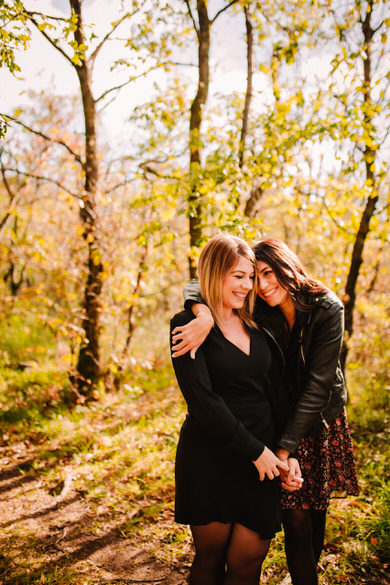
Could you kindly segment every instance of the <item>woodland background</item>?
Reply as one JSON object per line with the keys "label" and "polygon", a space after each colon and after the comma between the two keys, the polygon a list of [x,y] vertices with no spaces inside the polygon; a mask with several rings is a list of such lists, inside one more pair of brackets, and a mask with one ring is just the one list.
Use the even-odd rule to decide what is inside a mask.
{"label": "woodland background", "polygon": [[[334,290],[345,303],[346,331],[342,357],[349,388],[349,409],[362,491],[360,497],[336,502],[332,508],[322,570],[323,583],[388,583],[390,550],[388,426],[389,422],[390,296],[389,198],[390,118],[390,4],[388,0],[263,0],[169,0],[102,2],[98,0],[0,1],[0,57],[2,88],[0,167],[0,437],[5,497],[27,480],[32,482],[29,520],[15,507],[1,536],[0,583],[129,583],[124,575],[104,580],[104,565],[86,566],[77,554],[81,522],[62,518],[67,534],[54,538],[49,519],[37,526],[30,519],[44,516],[44,497],[78,497],[88,509],[88,529],[92,543],[100,530],[131,542],[137,537],[143,550],[174,569],[187,566],[190,553],[188,531],[172,524],[173,464],[176,439],[185,410],[173,377],[169,354],[168,322],[182,304],[181,286],[195,274],[199,250],[208,237],[222,229],[254,241],[267,236],[280,237],[297,252],[310,272]],[[51,67],[50,55],[57,55],[53,81],[38,91],[30,78],[26,57],[37,46],[42,69]],[[280,536],[265,566],[265,583],[278,583],[286,571]],[[7,101],[7,82],[19,78],[24,93]],[[72,93],[58,92],[56,78],[74,77]]]}

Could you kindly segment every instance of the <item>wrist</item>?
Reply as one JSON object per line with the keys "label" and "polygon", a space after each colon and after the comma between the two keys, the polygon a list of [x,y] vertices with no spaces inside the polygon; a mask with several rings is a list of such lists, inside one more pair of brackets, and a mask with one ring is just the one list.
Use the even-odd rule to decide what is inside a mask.
{"label": "wrist", "polygon": [[213,325],[214,324],[214,320],[211,313],[210,309],[204,305],[196,309],[195,315],[197,319],[201,319]]}
{"label": "wrist", "polygon": [[278,448],[276,453],[277,457],[283,461],[285,461],[289,458],[290,454],[291,453],[287,450],[282,448]]}

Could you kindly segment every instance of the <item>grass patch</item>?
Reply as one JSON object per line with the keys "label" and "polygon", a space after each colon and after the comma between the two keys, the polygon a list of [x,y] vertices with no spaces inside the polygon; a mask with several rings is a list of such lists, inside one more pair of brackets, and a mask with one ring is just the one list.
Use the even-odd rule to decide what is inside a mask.
{"label": "grass patch", "polygon": [[15,369],[19,367],[24,367],[23,362],[38,364],[44,358],[48,357],[54,345],[53,335],[49,328],[42,322],[42,318],[35,317],[33,313],[23,315],[16,313],[10,313],[0,321],[0,367],[7,367]]}
{"label": "grass patch", "polygon": [[[2,417],[3,441],[9,448],[22,442],[28,456],[17,466],[23,473],[37,478],[46,494],[59,498],[68,485],[71,494],[78,494],[88,508],[88,522],[71,525],[74,534],[87,530],[94,538],[105,532],[112,532],[116,538],[135,543],[158,559],[181,568],[188,565],[192,556],[189,528],[173,523],[174,479],[174,462],[177,438],[185,413],[185,407],[177,389],[171,367],[167,361],[156,368],[145,367],[127,374],[119,391],[101,394],[97,402],[86,405],[70,406],[66,399],[66,382],[57,371],[48,369],[21,373],[9,370],[6,387],[2,387],[0,399],[6,407]],[[390,453],[387,441],[388,417],[386,409],[376,410],[367,406],[367,394],[357,397],[350,410],[361,488],[359,497],[333,501],[330,508],[325,549],[322,559],[321,585],[386,583],[389,554],[389,514],[390,492],[385,480],[389,470]],[[59,566],[45,554],[47,543],[29,524],[22,524],[19,530],[10,524],[0,536],[2,550],[7,550],[7,557],[0,558],[0,569],[5,568],[7,585],[55,583],[75,585],[93,583],[85,560],[76,566],[65,558]],[[269,585],[278,585],[286,574],[283,535],[279,534],[273,542],[264,566],[264,581]],[[52,400],[48,399],[48,389],[54,383],[59,391]],[[28,560],[23,561],[21,552],[28,550]]]}

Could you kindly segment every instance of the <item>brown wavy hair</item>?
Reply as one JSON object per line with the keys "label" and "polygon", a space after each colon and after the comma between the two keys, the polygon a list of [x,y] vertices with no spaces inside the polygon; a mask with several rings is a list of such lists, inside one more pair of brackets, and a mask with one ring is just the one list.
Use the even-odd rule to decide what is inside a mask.
{"label": "brown wavy hair", "polygon": [[308,301],[308,297],[317,295],[322,296],[330,290],[321,283],[321,282],[310,277],[307,273],[297,255],[282,241],[274,238],[270,238],[261,241],[254,245],[253,249],[257,261],[262,261],[269,265],[273,271],[279,283],[284,289],[290,293],[294,304],[297,309],[303,311],[308,310],[313,307]]}
{"label": "brown wavy hair", "polygon": [[240,257],[245,258],[252,264],[255,276],[252,290],[248,294],[242,308],[234,310],[245,324],[253,329],[257,327],[252,317],[257,291],[257,269],[255,255],[249,244],[240,238],[222,233],[211,238],[204,247],[201,252],[198,265],[198,272],[202,297],[212,312],[215,322],[219,325],[220,318],[222,307],[222,292],[223,280],[229,270],[236,264]]}

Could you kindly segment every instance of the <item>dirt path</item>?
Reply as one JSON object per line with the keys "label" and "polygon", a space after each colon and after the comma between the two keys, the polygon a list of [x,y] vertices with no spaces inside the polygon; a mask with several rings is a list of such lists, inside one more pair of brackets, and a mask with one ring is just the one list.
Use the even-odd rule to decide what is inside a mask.
{"label": "dirt path", "polygon": [[0,448],[0,585],[16,584],[69,583],[80,585],[87,584],[117,584],[136,583],[140,584],[161,583],[168,585],[185,585],[187,568],[173,566],[155,559],[142,543],[137,544],[121,536],[120,519],[105,512],[100,514],[93,510],[86,499],[66,482],[49,492],[43,477],[30,472],[34,459],[34,447],[19,443]]}

